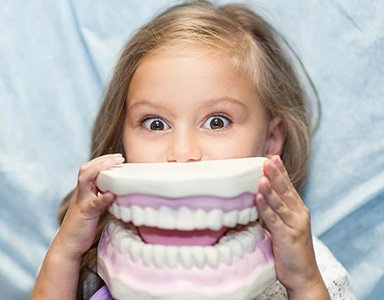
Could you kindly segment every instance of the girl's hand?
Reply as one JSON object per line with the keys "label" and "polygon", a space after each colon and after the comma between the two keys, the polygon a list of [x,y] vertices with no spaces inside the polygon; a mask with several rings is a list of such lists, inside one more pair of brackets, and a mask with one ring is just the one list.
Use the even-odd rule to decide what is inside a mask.
{"label": "girl's hand", "polygon": [[108,206],[114,201],[114,195],[110,193],[99,194],[95,184],[96,178],[100,171],[107,169],[115,165],[122,163],[124,159],[121,154],[115,154],[113,155],[105,155],[94,159],[81,167],[79,173],[77,186],[70,201],[68,210],[63,220],[61,227],[48,250],[42,265],[37,279],[31,294],[30,300],[39,299],[76,299],[77,290],[80,271],[80,265],[82,256],[91,246],[95,237],[96,230],[100,217]]}
{"label": "girl's hand", "polygon": [[70,201],[68,210],[64,218],[60,229],[54,241],[61,251],[70,256],[77,259],[83,255],[91,246],[95,237],[96,230],[100,217],[108,206],[111,205],[115,197],[112,193],[107,192],[103,194],[98,193],[95,181],[100,171],[111,168],[115,165],[122,163],[124,159],[121,154],[109,154],[94,159],[80,167],[77,184],[77,186]]}
{"label": "girl's hand", "polygon": [[292,183],[279,156],[273,156],[270,160],[266,161],[263,167],[264,175],[260,180],[258,184],[258,188],[259,192],[256,196],[256,204],[260,217],[264,222],[268,230],[268,234],[271,240],[273,252],[275,259],[275,266],[278,279],[286,288],[290,299],[329,299],[329,296],[316,263],[310,226],[310,214]]}

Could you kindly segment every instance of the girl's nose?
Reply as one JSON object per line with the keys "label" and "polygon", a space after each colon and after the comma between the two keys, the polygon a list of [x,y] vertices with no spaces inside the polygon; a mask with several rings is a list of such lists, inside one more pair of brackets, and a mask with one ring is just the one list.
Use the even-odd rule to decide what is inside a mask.
{"label": "girl's nose", "polygon": [[191,133],[180,133],[174,135],[171,139],[170,144],[168,149],[167,158],[168,162],[188,162],[199,161],[203,158],[203,153],[199,144],[198,138]]}

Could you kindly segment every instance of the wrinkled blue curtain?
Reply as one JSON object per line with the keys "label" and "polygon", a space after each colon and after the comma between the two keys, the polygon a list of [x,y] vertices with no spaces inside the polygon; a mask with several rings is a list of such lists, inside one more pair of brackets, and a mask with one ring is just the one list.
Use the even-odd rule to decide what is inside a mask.
{"label": "wrinkled blue curtain", "polygon": [[[101,100],[103,89],[110,76],[122,45],[135,29],[163,9],[178,1],[131,1],[115,0],[109,1],[71,0],[43,1],[0,0],[0,289],[2,299],[27,299],[46,250],[57,228],[56,213],[61,199],[75,185],[78,167],[87,160],[91,126]],[[321,122],[313,143],[313,159],[304,197],[312,212],[313,232],[323,240],[349,271],[359,299],[381,299],[384,291],[384,149],[384,2],[379,0],[369,1],[336,0],[332,1],[250,1],[245,1],[267,18],[284,34],[302,60],[318,89],[322,111]],[[215,1],[222,4],[229,1]]]}

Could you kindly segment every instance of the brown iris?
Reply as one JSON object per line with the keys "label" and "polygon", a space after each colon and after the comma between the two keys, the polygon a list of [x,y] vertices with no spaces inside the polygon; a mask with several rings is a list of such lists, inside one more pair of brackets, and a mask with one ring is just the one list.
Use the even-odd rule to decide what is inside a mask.
{"label": "brown iris", "polygon": [[225,126],[224,121],[220,118],[213,118],[210,122],[210,128],[213,129],[220,129],[224,127]]}
{"label": "brown iris", "polygon": [[153,121],[150,125],[150,129],[153,130],[164,130],[164,123],[158,120]]}

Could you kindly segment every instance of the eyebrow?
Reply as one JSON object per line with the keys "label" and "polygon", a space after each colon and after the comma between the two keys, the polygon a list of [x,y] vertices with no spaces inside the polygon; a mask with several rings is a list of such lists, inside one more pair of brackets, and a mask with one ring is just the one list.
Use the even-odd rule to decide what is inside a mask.
{"label": "eyebrow", "polygon": [[224,97],[208,99],[202,106],[203,107],[209,107],[224,103],[225,104],[231,104],[239,106],[241,106],[246,109],[246,105],[241,101],[237,99],[227,96]]}
{"label": "eyebrow", "polygon": [[158,109],[162,109],[162,106],[160,105],[158,105],[150,101],[145,99],[142,99],[127,107],[130,110],[139,106],[149,106]]}
{"label": "eyebrow", "polygon": [[[201,108],[205,108],[213,106],[224,103],[225,104],[230,104],[240,106],[246,109],[246,105],[241,101],[231,97],[226,96],[222,97],[209,99],[205,100]],[[159,110],[165,109],[160,105],[158,105],[149,100],[145,99],[141,99],[133,104],[128,106],[128,110],[134,109],[134,108],[142,106],[147,106],[152,107],[156,109],[161,109]]]}

